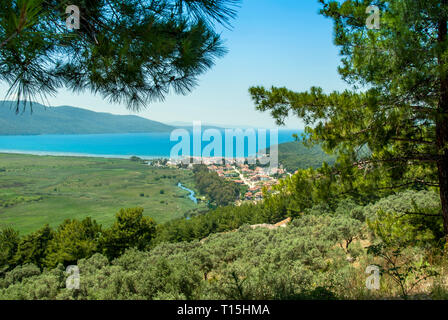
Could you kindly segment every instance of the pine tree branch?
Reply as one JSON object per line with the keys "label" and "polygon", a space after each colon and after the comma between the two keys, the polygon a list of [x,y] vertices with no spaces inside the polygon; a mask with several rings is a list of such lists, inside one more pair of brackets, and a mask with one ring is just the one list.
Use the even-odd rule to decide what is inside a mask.
{"label": "pine tree branch", "polygon": [[416,215],[430,217],[442,217],[442,213],[436,214],[431,214],[419,212],[405,212],[399,216],[397,217],[400,218],[407,215]]}
{"label": "pine tree branch", "polygon": [[19,32],[17,31],[16,31],[12,34],[6,39],[1,43],[0,44],[0,49],[2,48],[15,37],[18,36]]}
{"label": "pine tree branch", "polygon": [[18,25],[16,30],[6,39],[0,44],[0,49],[2,48],[14,38],[18,36],[23,29],[25,25],[27,20],[26,9],[26,4],[24,4],[21,10],[20,18],[19,21],[19,25]]}

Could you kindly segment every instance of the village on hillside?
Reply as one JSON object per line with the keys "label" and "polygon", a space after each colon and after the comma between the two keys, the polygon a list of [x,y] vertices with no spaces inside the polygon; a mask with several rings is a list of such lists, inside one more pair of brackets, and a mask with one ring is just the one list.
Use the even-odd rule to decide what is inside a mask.
{"label": "village on hillside", "polygon": [[[246,159],[227,159],[223,162],[221,158],[208,157],[210,158],[192,157],[190,164],[185,167],[192,169],[194,164],[205,164],[210,171],[215,172],[221,177],[240,185],[246,186],[247,190],[242,199],[236,202],[237,206],[246,201],[254,201],[256,202],[262,200],[263,196],[262,192],[263,188],[270,190],[272,186],[278,184],[279,179],[284,177],[289,173],[280,165],[276,168],[265,167],[253,164],[247,164]],[[182,166],[182,159],[170,159],[163,161],[157,161],[154,165],[158,166],[177,167]]]}
{"label": "village on hillside", "polygon": [[244,200],[252,200],[257,201],[262,200],[262,192],[263,188],[270,190],[272,186],[278,183],[278,178],[284,175],[285,173],[284,169],[280,168],[271,169],[258,166],[252,167],[246,164],[234,164],[230,164],[220,165],[212,164],[208,166],[208,169],[217,173],[221,177],[232,181],[237,184],[246,185],[248,189],[244,196]]}

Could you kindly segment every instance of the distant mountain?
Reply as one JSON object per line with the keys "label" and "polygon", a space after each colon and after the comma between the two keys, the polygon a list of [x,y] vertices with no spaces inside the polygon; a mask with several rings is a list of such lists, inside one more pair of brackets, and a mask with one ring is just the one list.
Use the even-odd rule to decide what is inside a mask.
{"label": "distant mountain", "polygon": [[[229,125],[222,125],[209,123],[205,122],[201,122],[201,128],[202,130],[213,129],[223,130],[224,129],[241,129],[256,128],[254,127],[247,126]],[[179,128],[183,128],[189,130],[193,128],[193,122],[175,121],[173,122],[168,122],[167,125],[173,126]]]}
{"label": "distant mountain", "polygon": [[[207,128],[226,129],[261,129],[263,128],[246,125],[237,125],[221,124],[217,124],[205,122],[201,124],[202,128],[209,129]],[[168,122],[167,124],[172,126],[179,127],[185,127],[189,128],[193,126],[192,122],[175,121],[173,122]]]}
{"label": "distant mountain", "polygon": [[[289,142],[287,143],[283,143],[278,145],[279,160],[280,164],[290,172],[294,172],[299,169],[316,168],[321,167],[323,162],[326,162],[333,165],[335,161],[335,157],[327,154],[323,151],[321,147],[317,145],[310,148],[304,146],[302,142]],[[266,153],[269,153],[270,149],[268,148]]]}
{"label": "distant mountain", "polygon": [[167,126],[168,125],[175,127],[188,127],[192,126],[192,122],[175,121],[173,122],[167,122]]}
{"label": "distant mountain", "polygon": [[24,112],[15,113],[15,102],[7,101],[0,101],[0,135],[26,135],[49,134],[92,134],[115,133],[137,133],[160,132],[171,132],[175,127],[133,115],[115,115],[107,113],[100,113],[84,109],[67,106],[53,107],[46,107],[37,103],[33,103],[31,112],[28,106]]}

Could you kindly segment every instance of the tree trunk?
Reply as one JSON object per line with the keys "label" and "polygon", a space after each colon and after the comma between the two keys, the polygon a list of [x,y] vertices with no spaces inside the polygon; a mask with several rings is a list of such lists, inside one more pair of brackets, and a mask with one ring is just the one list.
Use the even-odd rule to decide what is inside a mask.
{"label": "tree trunk", "polygon": [[440,195],[442,207],[444,234],[448,243],[448,158],[445,152],[444,159],[439,161],[438,166],[439,177],[440,191]]}
{"label": "tree trunk", "polygon": [[[437,149],[439,158],[437,164],[439,177],[440,195],[442,208],[444,232],[447,243],[448,241],[448,76],[445,69],[446,62],[444,57],[439,55],[438,59],[438,63],[441,69],[440,82],[440,96],[437,113],[436,126]],[[442,48],[441,52],[446,52],[447,28],[447,20],[444,16],[439,20],[438,33],[438,41]],[[442,6],[446,6],[448,4],[448,0],[442,0]]]}

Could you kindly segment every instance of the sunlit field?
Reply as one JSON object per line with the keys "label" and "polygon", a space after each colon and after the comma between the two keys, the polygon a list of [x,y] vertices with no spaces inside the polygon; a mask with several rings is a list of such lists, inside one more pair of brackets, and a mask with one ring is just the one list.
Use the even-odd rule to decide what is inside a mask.
{"label": "sunlit field", "polygon": [[189,193],[177,187],[178,181],[194,190],[192,173],[187,170],[164,168],[155,168],[132,160],[74,157],[64,157],[0,154],[0,225],[12,227],[24,234],[30,233],[48,223],[52,227],[56,226],[66,219],[83,219],[88,216],[107,227],[114,219],[115,214],[120,208],[143,207],[145,215],[153,217],[159,223],[181,217],[195,209],[200,210],[207,206],[203,203],[197,205],[187,197]]}

